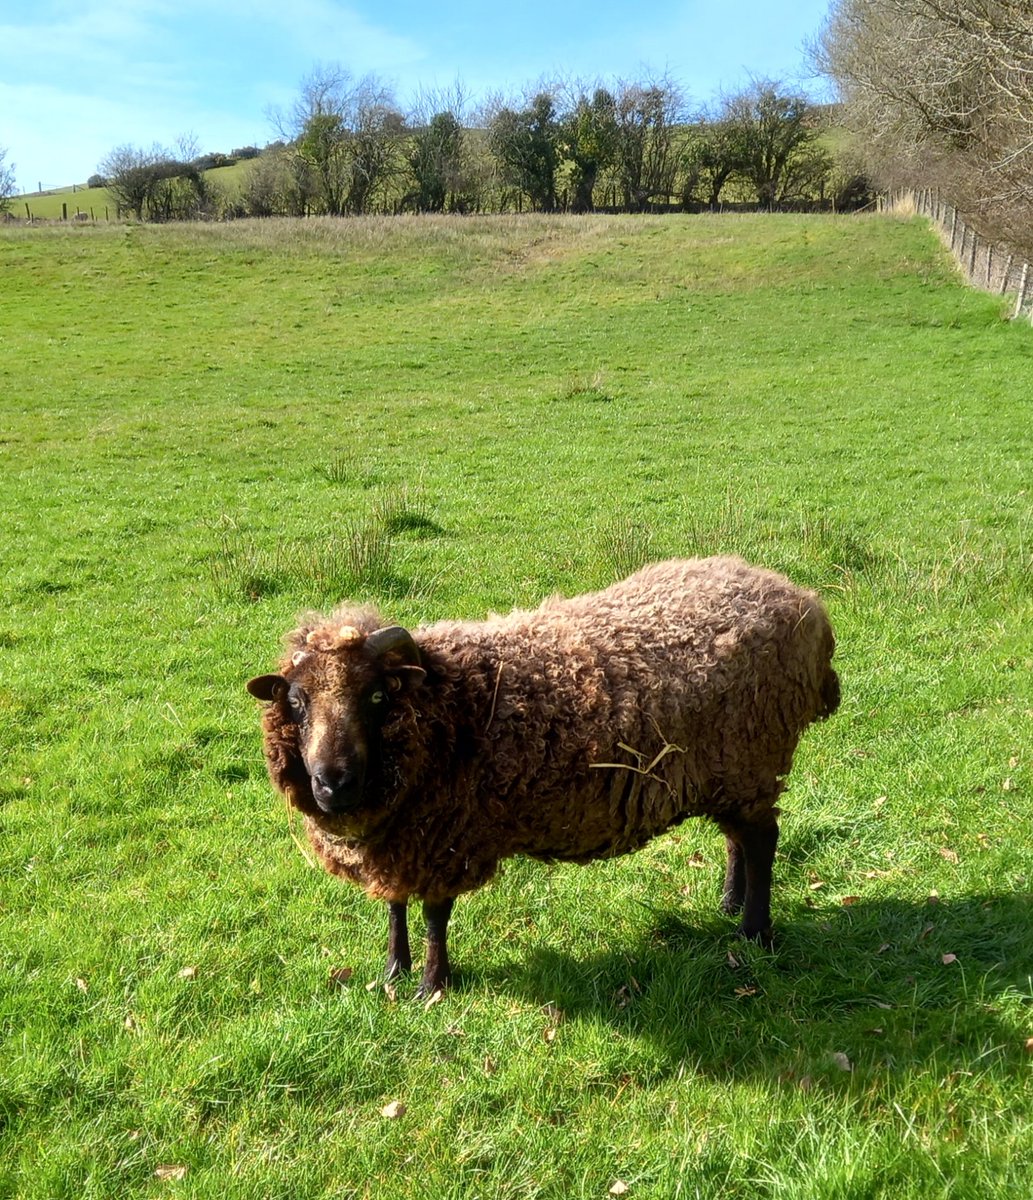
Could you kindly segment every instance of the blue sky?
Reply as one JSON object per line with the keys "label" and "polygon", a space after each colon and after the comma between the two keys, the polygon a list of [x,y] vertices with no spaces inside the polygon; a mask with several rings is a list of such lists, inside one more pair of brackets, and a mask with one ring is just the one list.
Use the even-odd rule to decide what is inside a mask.
{"label": "blue sky", "polygon": [[275,135],[268,110],[289,107],[302,79],[319,63],[341,63],[357,77],[372,71],[392,86],[403,107],[422,90],[446,88],[459,78],[474,101],[498,92],[514,96],[538,79],[562,75],[586,79],[641,79],[664,71],[680,83],[697,106],[755,76],[777,78],[820,90],[817,82],[804,79],[803,46],[824,19],[829,0],[655,0],[647,5],[621,0],[525,0],[512,4],[431,4],[424,0],[93,0],[0,0],[0,147],[5,147],[22,191],[85,180],[115,145],[172,145],[183,135],[194,137],[201,153],[269,142]]}

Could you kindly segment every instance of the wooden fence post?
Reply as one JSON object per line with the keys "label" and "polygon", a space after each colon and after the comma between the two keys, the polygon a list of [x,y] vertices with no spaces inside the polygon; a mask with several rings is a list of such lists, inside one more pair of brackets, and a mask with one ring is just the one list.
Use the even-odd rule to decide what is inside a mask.
{"label": "wooden fence post", "polygon": [[1015,309],[1013,315],[1013,319],[1018,317],[1024,308],[1028,280],[1029,266],[1028,262],[1023,262]]}
{"label": "wooden fence post", "polygon": [[969,278],[974,281],[975,275],[975,265],[979,240],[977,232],[973,229],[972,236],[972,241],[968,272]]}
{"label": "wooden fence post", "polygon": [[67,222],[67,203],[63,202],[62,205],[62,220]]}
{"label": "wooden fence post", "polygon": [[989,290],[991,286],[993,261],[994,252],[992,243],[987,244],[985,267],[985,282],[984,286]]}
{"label": "wooden fence post", "polygon": [[1002,296],[1006,293],[1013,260],[1013,256],[1009,254],[1006,259],[1002,275],[1001,283],[999,291]]}
{"label": "wooden fence post", "polygon": [[952,207],[951,225],[950,232],[950,245],[952,252],[955,247],[955,237],[958,220],[957,211],[956,209]]}

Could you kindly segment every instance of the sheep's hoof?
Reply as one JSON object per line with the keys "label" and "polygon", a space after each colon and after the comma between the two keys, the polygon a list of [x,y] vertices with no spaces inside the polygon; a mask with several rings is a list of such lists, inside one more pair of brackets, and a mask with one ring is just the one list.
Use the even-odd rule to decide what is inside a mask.
{"label": "sheep's hoof", "polygon": [[407,974],[411,971],[411,961],[407,963],[403,960],[397,959],[391,959],[386,963],[384,974],[384,982],[391,982],[397,979],[401,976]]}
{"label": "sheep's hoof", "polygon": [[723,895],[720,906],[721,911],[726,915],[733,916],[741,912],[744,905],[744,897],[728,892]]}
{"label": "sheep's hoof", "polygon": [[770,951],[773,947],[773,931],[771,925],[759,930],[751,930],[741,925],[737,932],[744,939],[755,942],[760,945],[763,949]]}
{"label": "sheep's hoof", "polygon": [[433,1001],[435,997],[440,997],[448,991],[449,982],[447,979],[440,981],[430,981],[422,980],[414,995],[414,1000]]}

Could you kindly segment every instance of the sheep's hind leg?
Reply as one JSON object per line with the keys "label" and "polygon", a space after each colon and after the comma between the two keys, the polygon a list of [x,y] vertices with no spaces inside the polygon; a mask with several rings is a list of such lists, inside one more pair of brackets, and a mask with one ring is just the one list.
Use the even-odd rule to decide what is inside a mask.
{"label": "sheep's hind leg", "polygon": [[388,902],[389,919],[388,950],[385,971],[385,979],[389,981],[411,970],[412,962],[407,923],[407,902]]}
{"label": "sheep's hind leg", "polygon": [[454,902],[452,897],[438,903],[424,902],[423,907],[427,929],[427,952],[422,979],[416,994],[418,998],[433,996],[437,992],[447,988],[451,980],[451,970],[447,950],[447,928]]}
{"label": "sheep's hind leg", "polygon": [[740,845],[730,836],[726,835],[727,862],[722,894],[721,910],[728,915],[736,915],[743,909],[746,883],[744,857]]}
{"label": "sheep's hind leg", "polygon": [[722,907],[730,915],[742,910],[739,934],[769,948],[772,942],[770,904],[772,869],[778,837],[777,814],[773,813],[756,823],[725,821],[721,823],[727,839],[728,859]]}

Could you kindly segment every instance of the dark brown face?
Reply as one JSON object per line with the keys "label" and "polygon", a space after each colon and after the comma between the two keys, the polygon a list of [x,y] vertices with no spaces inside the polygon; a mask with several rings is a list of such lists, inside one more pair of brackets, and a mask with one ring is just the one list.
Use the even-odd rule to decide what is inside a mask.
{"label": "dark brown face", "polygon": [[381,729],[394,703],[404,691],[420,682],[424,676],[412,638],[402,630],[382,630],[365,638],[339,639],[296,651],[283,674],[260,676],[247,685],[252,695],[276,703],[297,729],[297,742],[316,806],[332,826],[346,833],[353,824],[357,835],[368,825],[379,802],[376,784]]}

